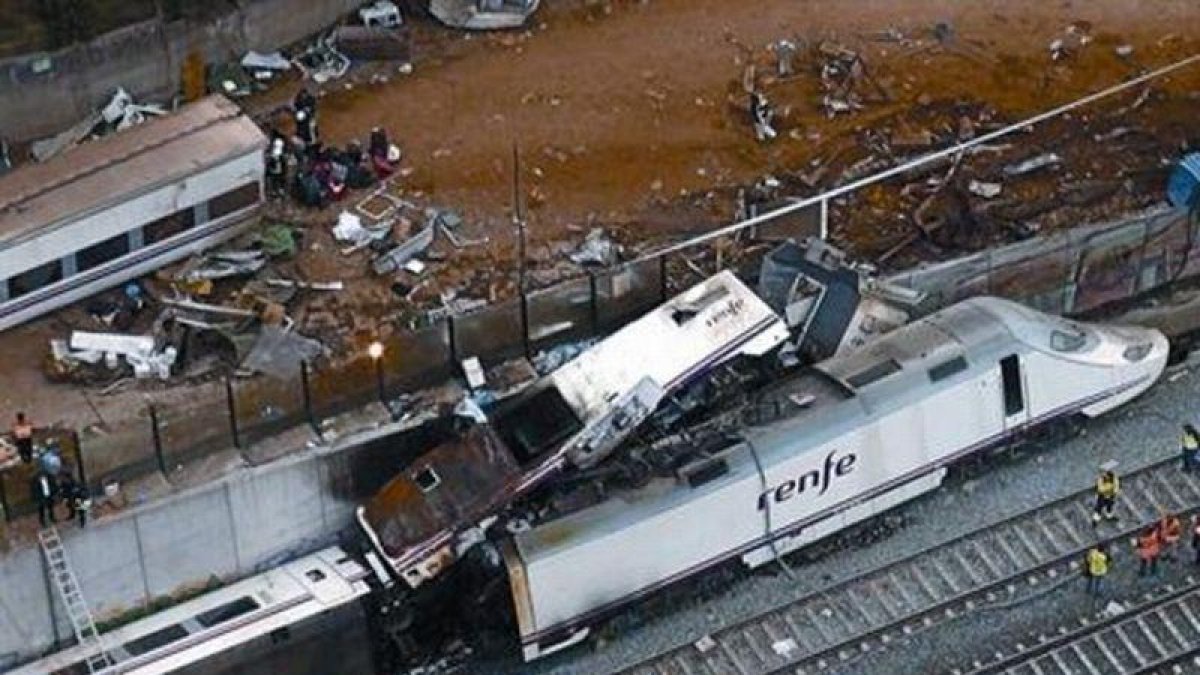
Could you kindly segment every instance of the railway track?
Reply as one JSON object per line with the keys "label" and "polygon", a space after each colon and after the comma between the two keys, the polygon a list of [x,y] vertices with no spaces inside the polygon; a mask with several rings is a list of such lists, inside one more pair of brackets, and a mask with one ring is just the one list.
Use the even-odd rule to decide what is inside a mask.
{"label": "railway track", "polygon": [[1082,554],[1097,541],[1123,540],[1157,517],[1160,509],[1183,513],[1200,510],[1200,479],[1180,472],[1174,459],[1156,463],[1125,476],[1117,507],[1118,521],[1094,528],[1090,520],[1093,494],[1090,488],[1030,510],[909,557],[790,602],[643,661],[623,671],[633,675],[755,675],[769,673],[820,673],[847,667],[859,657],[887,647],[908,636],[980,608],[1017,601],[1030,592],[1077,578]]}
{"label": "railway track", "polygon": [[1140,673],[1172,673],[1193,672],[1200,668],[1200,590],[1194,577],[1189,576],[1182,589],[1166,586],[1144,601],[1115,616],[1099,620],[1082,620],[1076,630],[1065,630],[1030,647],[1019,644],[1007,654],[1000,653],[988,664],[974,664],[971,670],[952,670],[952,675],[1121,675]]}

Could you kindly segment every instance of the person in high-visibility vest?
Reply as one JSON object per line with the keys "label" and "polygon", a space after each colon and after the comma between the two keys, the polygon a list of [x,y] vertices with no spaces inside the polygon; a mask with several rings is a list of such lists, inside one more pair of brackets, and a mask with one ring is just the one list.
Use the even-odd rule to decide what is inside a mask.
{"label": "person in high-visibility vest", "polygon": [[1171,514],[1164,514],[1157,525],[1162,547],[1162,558],[1172,561],[1176,560],[1177,545],[1181,538],[1182,534],[1182,524],[1179,518]]}
{"label": "person in high-visibility vest", "polygon": [[1182,470],[1189,473],[1193,472],[1200,467],[1200,433],[1192,424],[1184,424],[1181,443]]}
{"label": "person in high-visibility vest", "polygon": [[1116,516],[1114,511],[1116,499],[1119,493],[1120,481],[1114,471],[1106,469],[1098,476],[1096,484],[1096,501],[1093,516],[1093,523],[1098,524],[1102,518],[1109,520],[1115,520]]}
{"label": "person in high-visibility vest", "polygon": [[1103,543],[1099,543],[1088,551],[1086,555],[1084,569],[1087,580],[1087,592],[1092,595],[1100,595],[1102,581],[1109,571],[1111,559]]}
{"label": "person in high-visibility vest", "polygon": [[1140,561],[1139,568],[1139,576],[1152,575],[1157,575],[1157,565],[1161,550],[1161,544],[1158,527],[1147,527],[1135,541],[1134,545]]}

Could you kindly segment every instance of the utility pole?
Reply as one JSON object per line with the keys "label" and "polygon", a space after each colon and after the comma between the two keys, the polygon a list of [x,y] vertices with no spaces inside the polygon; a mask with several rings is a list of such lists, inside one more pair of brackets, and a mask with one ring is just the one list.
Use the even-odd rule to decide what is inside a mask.
{"label": "utility pole", "polygon": [[514,140],[513,147],[513,222],[516,230],[518,250],[518,294],[524,353],[527,358],[532,358],[532,346],[530,340],[530,334],[528,306],[526,295],[526,226],[523,207],[523,196],[521,192],[521,178],[519,149],[517,144]]}
{"label": "utility pole", "polygon": [[521,191],[521,178],[519,149],[515,141],[513,147],[513,223],[516,229],[518,248],[518,290],[523,295],[526,289],[526,226],[523,209],[523,201]]}

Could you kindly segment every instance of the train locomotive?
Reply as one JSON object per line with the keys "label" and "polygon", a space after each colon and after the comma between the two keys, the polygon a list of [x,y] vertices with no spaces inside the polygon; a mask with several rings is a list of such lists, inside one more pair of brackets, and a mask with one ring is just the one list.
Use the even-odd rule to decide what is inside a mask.
{"label": "train locomotive", "polygon": [[1082,323],[1047,315],[1000,298],[980,297],[963,301],[879,337],[859,350],[828,359],[769,385],[744,407],[740,424],[655,449],[657,472],[642,485],[608,493],[603,501],[542,522],[501,542],[524,656],[528,661],[585,640],[591,623],[622,606],[733,557],[753,568],[940,486],[949,464],[1009,439],[1025,429],[1075,413],[1093,417],[1112,410],[1148,389],[1164,371],[1168,353],[1167,339],[1156,330]]}

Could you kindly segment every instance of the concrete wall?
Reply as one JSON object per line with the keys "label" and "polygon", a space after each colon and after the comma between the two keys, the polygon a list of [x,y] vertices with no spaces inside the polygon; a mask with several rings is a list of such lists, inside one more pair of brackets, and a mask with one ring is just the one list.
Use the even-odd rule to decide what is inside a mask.
{"label": "concrete wall", "polygon": [[[220,481],[205,485],[78,529],[74,524],[63,525],[60,531],[83,592],[98,620],[110,619],[162,597],[202,587],[213,577],[228,580],[242,578],[335,542],[339,534],[352,524],[354,508],[414,455],[406,450],[416,446],[421,431],[410,436],[384,427],[357,437],[350,437],[332,447],[317,448],[261,467],[244,469]],[[39,656],[58,640],[69,640],[72,633],[56,591],[47,582],[41,553],[35,546],[9,552],[0,561],[0,670]]]}
{"label": "concrete wall", "polygon": [[180,89],[181,67],[188,52],[196,51],[209,63],[219,63],[239,58],[248,50],[271,51],[319,32],[365,3],[361,0],[248,0],[239,10],[202,26],[152,20],[129,26],[82,44],[54,52],[29,54],[0,60],[0,136],[19,142],[38,138],[65,129],[107,101],[116,87],[124,87],[141,100],[168,100]]}

